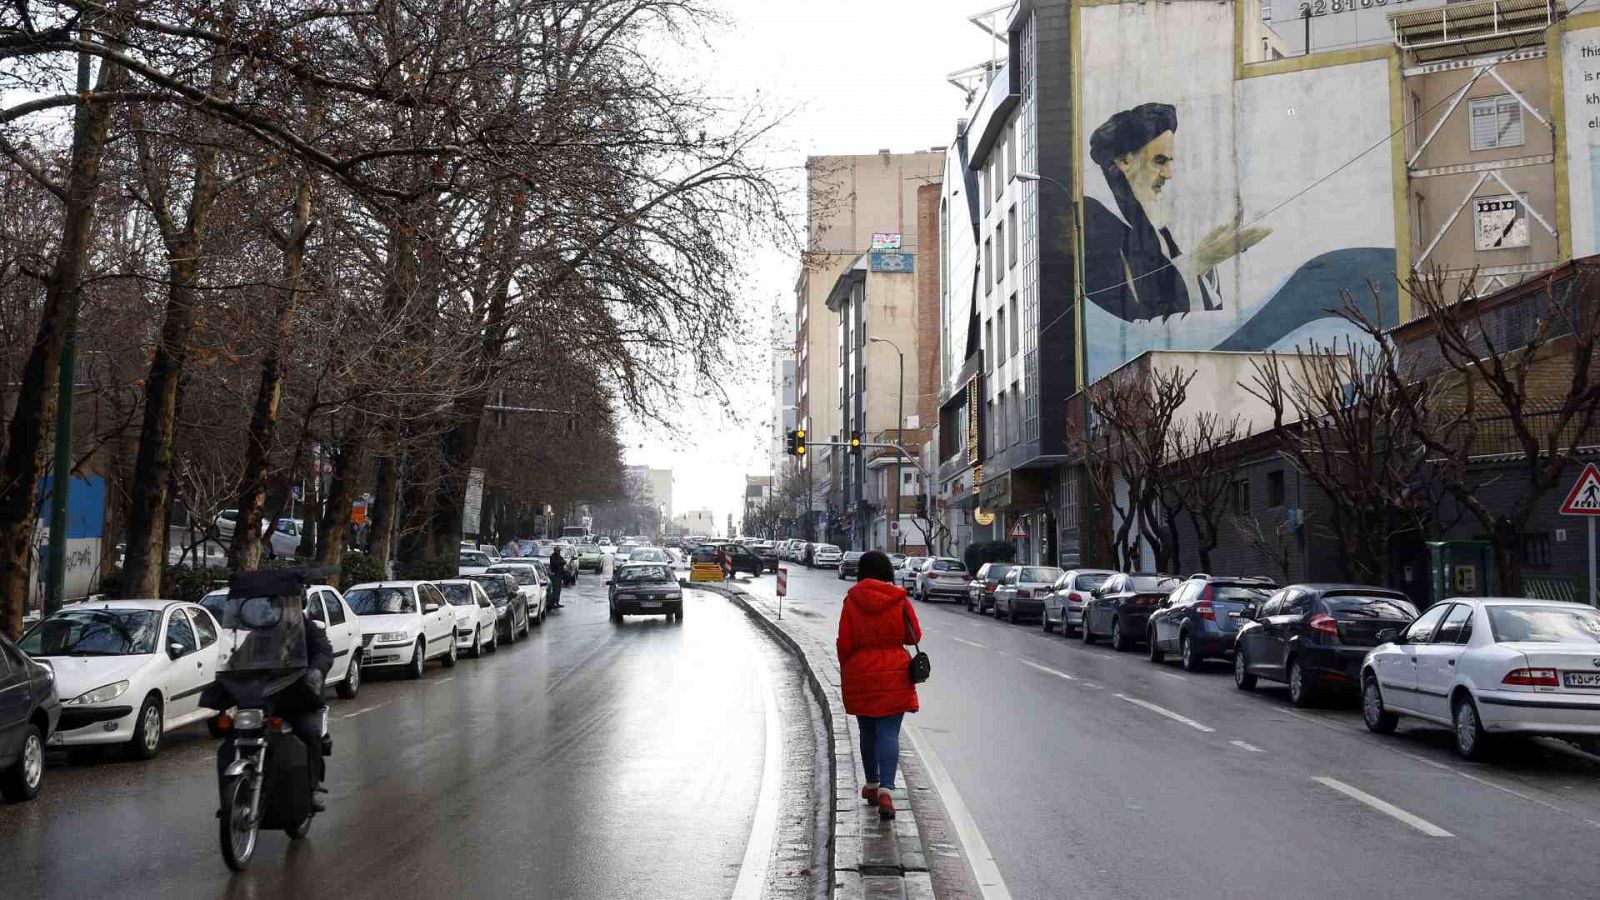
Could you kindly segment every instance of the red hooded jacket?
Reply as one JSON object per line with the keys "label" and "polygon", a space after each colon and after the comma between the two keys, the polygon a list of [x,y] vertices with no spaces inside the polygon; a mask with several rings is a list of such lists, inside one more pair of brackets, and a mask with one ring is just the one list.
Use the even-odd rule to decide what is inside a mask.
{"label": "red hooded jacket", "polygon": [[848,591],[840,621],[837,650],[841,666],[843,700],[847,714],[876,717],[919,711],[918,695],[909,675],[910,656],[904,647],[920,641],[922,635],[919,622],[903,588],[881,581],[864,578]]}

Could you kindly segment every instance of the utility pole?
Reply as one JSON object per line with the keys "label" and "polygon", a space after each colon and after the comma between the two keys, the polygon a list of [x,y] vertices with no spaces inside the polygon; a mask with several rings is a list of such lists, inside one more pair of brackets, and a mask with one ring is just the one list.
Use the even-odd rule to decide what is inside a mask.
{"label": "utility pole", "polygon": [[[76,374],[76,341],[81,290],[70,290],[65,338],[58,370],[58,405],[52,476],[51,508],[44,606],[44,614],[48,616],[61,608],[64,598],[64,583],[73,447],[73,421]],[[91,57],[85,52],[79,52],[77,71],[77,91],[81,103],[90,91]],[[85,41],[90,40],[89,23],[86,15],[79,36]],[[80,104],[78,115],[84,114]]]}

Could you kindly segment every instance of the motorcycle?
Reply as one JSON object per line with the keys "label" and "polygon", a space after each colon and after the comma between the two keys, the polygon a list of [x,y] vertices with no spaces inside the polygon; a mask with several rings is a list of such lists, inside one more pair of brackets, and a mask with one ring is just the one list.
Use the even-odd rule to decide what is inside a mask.
{"label": "motorcycle", "polygon": [[[269,570],[237,574],[232,581],[222,623],[235,638],[235,647],[217,673],[216,684],[202,701],[213,708],[235,710],[218,722],[226,736],[217,751],[219,840],[224,861],[233,872],[243,871],[253,857],[260,829],[281,829],[294,841],[308,835],[315,812],[313,800],[318,781],[312,753],[331,755],[327,709],[322,703],[319,670],[308,670],[303,602],[306,574],[303,570]],[[289,718],[294,712],[320,708],[320,747],[312,748],[292,729]]]}

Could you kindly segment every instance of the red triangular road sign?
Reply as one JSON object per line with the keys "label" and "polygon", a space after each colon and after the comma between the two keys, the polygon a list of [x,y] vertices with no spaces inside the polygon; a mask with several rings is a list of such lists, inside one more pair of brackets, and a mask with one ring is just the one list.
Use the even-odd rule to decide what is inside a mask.
{"label": "red triangular road sign", "polygon": [[1027,536],[1027,532],[1020,520],[1013,527],[1010,532],[1010,537],[1015,538],[1023,538]]}
{"label": "red triangular road sign", "polygon": [[1590,463],[1584,469],[1563,503],[1560,512],[1566,515],[1579,515],[1600,516],[1600,470],[1594,463]]}

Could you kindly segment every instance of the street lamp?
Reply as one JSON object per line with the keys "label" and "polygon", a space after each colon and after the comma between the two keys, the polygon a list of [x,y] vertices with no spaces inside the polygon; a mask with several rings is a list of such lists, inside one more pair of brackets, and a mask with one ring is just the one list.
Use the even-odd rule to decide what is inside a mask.
{"label": "street lamp", "polygon": [[[1083,246],[1079,206],[1072,190],[1057,179],[1035,172],[1023,171],[1014,174],[1019,181],[1048,183],[1063,193],[1068,201],[1071,213],[1071,226],[1073,233],[1073,297],[1077,343],[1075,350],[1076,371],[1080,392],[1087,389],[1086,364],[1086,319],[1082,281]],[[1082,532],[1085,545],[1082,560],[1086,563],[1092,563],[1093,522],[1095,503],[1093,477],[1085,477],[1085,484],[1088,503],[1088,514]],[[1090,462],[1088,457],[1089,450],[1086,446],[1086,466]],[[1086,407],[1085,418],[1086,424],[1089,414]]]}
{"label": "street lamp", "polygon": [[[868,343],[882,343],[891,346],[897,354],[899,361],[899,389],[898,412],[896,431],[896,442],[900,447],[904,447],[904,413],[903,409],[904,391],[904,354],[895,342],[886,338],[868,337]],[[892,533],[894,538],[894,551],[899,552],[901,541],[899,531],[901,484],[901,451],[897,448],[895,466],[895,478],[893,499],[894,513]]]}

